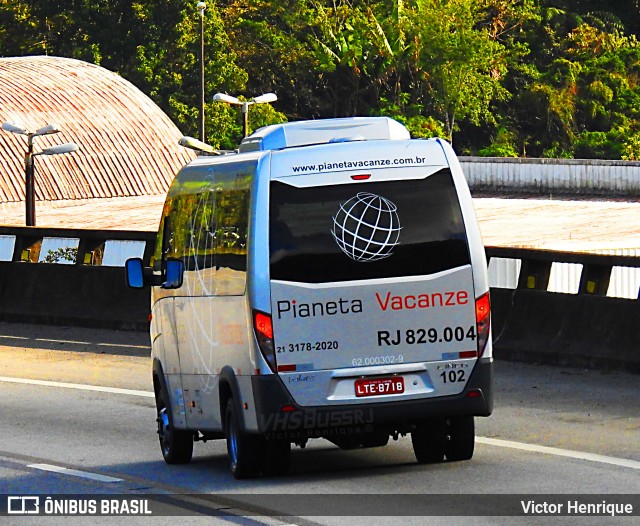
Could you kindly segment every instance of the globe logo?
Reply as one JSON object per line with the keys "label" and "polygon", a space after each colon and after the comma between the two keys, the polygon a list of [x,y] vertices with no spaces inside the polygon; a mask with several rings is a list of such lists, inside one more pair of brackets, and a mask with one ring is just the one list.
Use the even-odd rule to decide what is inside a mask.
{"label": "globe logo", "polygon": [[390,256],[395,246],[399,244],[399,237],[401,228],[395,204],[383,197],[368,192],[359,192],[358,194],[340,205],[339,211],[333,219],[333,227],[332,234],[340,249],[349,257],[358,262],[373,262]]}

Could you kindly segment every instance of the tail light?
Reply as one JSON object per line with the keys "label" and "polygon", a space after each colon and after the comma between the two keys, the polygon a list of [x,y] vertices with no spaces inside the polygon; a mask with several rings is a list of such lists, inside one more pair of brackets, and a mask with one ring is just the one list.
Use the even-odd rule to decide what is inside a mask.
{"label": "tail light", "polygon": [[272,372],[276,372],[276,361],[274,344],[273,339],[273,329],[271,316],[267,314],[258,311],[254,311],[253,322],[254,320],[254,330],[259,348],[263,356],[267,362]]}
{"label": "tail light", "polygon": [[478,357],[481,357],[484,352],[490,333],[490,296],[488,292],[476,299],[475,309],[476,311],[477,337],[477,341]]}

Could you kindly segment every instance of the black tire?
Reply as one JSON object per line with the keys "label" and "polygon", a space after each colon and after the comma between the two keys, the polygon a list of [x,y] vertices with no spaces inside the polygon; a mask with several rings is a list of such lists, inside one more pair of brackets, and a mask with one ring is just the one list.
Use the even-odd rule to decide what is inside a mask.
{"label": "black tire", "polygon": [[448,431],[449,439],[446,446],[445,455],[449,461],[459,461],[468,460],[472,458],[474,452],[475,440],[475,425],[473,416],[460,416],[449,418]]}
{"label": "black tire", "polygon": [[291,465],[291,443],[283,440],[268,440],[266,443],[266,454],[263,463],[263,473],[267,476],[280,476],[288,473]]}
{"label": "black tire", "polygon": [[167,464],[186,464],[192,460],[194,439],[192,432],[184,430],[178,430],[174,428],[172,415],[168,393],[163,380],[158,379],[159,387],[156,391],[156,398],[158,433],[161,451],[164,459]]}
{"label": "black tire", "polygon": [[446,420],[438,418],[420,422],[412,432],[411,437],[414,451],[417,461],[422,464],[441,462],[444,458],[447,441],[447,433]]}
{"label": "black tire", "polygon": [[234,400],[230,398],[227,403],[225,415],[225,430],[227,446],[231,472],[236,479],[256,478],[260,473],[265,456],[266,445],[263,437],[246,434],[241,428]]}

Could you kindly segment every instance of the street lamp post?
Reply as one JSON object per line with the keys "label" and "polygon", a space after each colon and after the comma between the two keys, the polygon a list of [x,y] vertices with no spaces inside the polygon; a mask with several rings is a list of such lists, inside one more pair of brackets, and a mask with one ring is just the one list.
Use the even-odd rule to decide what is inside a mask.
{"label": "street lamp post", "polygon": [[200,17],[200,30],[201,44],[200,55],[201,77],[201,89],[200,112],[200,141],[204,142],[206,141],[205,136],[205,70],[204,47],[204,12],[206,8],[206,3],[202,1],[198,2],[196,7],[199,11]]}
{"label": "street lamp post", "polygon": [[27,134],[28,148],[25,158],[25,185],[26,189],[25,198],[26,226],[36,226],[35,203],[35,196],[34,155],[33,140],[34,136],[31,134]]}
{"label": "street lamp post", "polygon": [[2,130],[12,133],[27,136],[27,151],[25,155],[25,204],[26,226],[36,226],[35,197],[34,157],[38,155],[54,155],[74,152],[80,148],[74,143],[66,143],[43,149],[41,152],[34,152],[34,138],[38,136],[53,134],[61,131],[56,124],[50,124],[37,130],[36,132],[28,132],[23,126],[12,123],[6,122],[2,124]]}
{"label": "street lamp post", "polygon": [[243,115],[243,137],[248,136],[248,120],[249,106],[254,104],[269,103],[277,101],[277,96],[273,93],[268,93],[258,96],[252,98],[248,101],[241,101],[237,98],[223,93],[216,93],[212,99],[216,102],[222,102],[234,105],[238,105],[241,106],[241,111]]}

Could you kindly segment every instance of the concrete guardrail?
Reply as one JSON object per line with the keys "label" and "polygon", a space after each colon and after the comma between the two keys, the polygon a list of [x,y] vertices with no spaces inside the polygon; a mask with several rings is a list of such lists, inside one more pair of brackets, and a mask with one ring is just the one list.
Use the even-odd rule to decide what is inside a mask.
{"label": "concrete guardrail", "polygon": [[640,162],[636,161],[578,159],[523,158],[459,157],[460,161],[468,183],[472,191],[550,194],[591,195],[616,196],[636,195],[640,194]]}
{"label": "concrete guardrail", "polygon": [[[487,257],[521,260],[519,279],[515,289],[492,288],[492,319],[495,356],[499,358],[595,368],[612,368],[640,372],[640,300],[606,297],[612,267],[640,267],[640,257],[567,253],[563,252],[487,247]],[[147,330],[150,301],[149,290],[133,290],[125,285],[123,265],[127,257],[141,256],[147,265],[154,248],[155,233],[142,232],[0,227],[0,321],[90,326],[126,330]],[[583,264],[577,295],[547,291],[552,265],[557,262]]]}
{"label": "concrete guardrail", "polygon": [[148,262],[154,249],[155,233],[142,232],[55,229],[32,227],[0,227],[0,321],[90,326],[118,329],[147,330],[150,299],[148,290],[134,290],[126,286],[122,266],[127,258],[137,256]]}
{"label": "concrete guardrail", "polygon": [[[640,257],[585,254],[550,251],[486,247],[487,257],[517,259],[522,262],[516,289],[491,288],[494,349],[496,358],[600,369],[604,368],[619,369],[640,373],[640,301],[606,296],[613,267],[627,267],[640,268]],[[577,294],[546,292],[553,263],[578,263],[583,265]]]}

